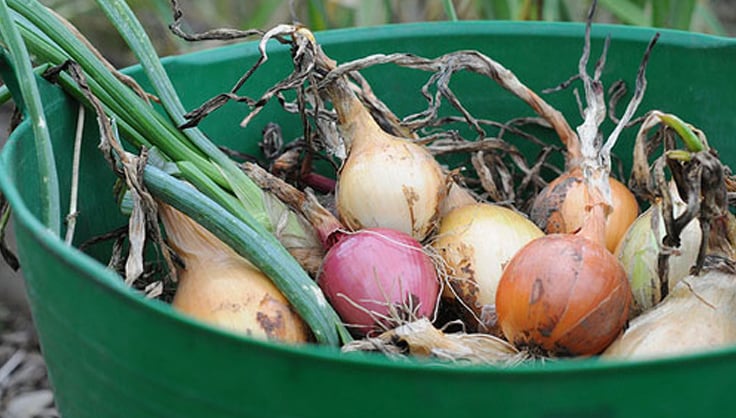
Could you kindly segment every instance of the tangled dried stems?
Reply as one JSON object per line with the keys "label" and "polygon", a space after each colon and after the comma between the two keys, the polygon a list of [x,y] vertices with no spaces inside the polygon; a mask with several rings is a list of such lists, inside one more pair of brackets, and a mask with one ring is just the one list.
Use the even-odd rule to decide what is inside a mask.
{"label": "tangled dried stems", "polygon": [[[678,149],[677,132],[663,121],[677,117],[656,110],[650,112],[643,121],[636,138],[630,187],[642,198],[660,205],[666,233],[660,244],[657,268],[663,300],[668,292],[668,258],[679,248],[682,231],[694,219],[698,219],[703,236],[696,261],[690,273],[698,276],[703,268],[724,268],[729,271],[734,271],[734,247],[735,239],[729,207],[729,185],[734,182],[729,168],[722,164],[716,151],[708,146],[708,139],[702,131],[687,124],[688,131],[694,135],[702,146],[702,151]],[[666,170],[670,173],[670,179],[675,183],[678,193],[686,204],[686,209],[681,215],[675,216],[671,191]],[[657,157],[650,164],[650,158],[656,153]],[[652,136],[648,135],[654,128],[658,128]]]}

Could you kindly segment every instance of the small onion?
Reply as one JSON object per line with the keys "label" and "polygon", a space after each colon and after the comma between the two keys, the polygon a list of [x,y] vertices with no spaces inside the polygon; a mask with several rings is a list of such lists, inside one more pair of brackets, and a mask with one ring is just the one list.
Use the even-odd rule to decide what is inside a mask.
{"label": "small onion", "polygon": [[557,356],[578,355],[594,355],[606,348],[619,334],[627,319],[630,300],[630,291],[626,275],[617,259],[602,245],[579,234],[552,234],[534,240],[518,251],[505,268],[498,286],[496,296],[496,310],[499,325],[507,339],[515,345],[541,354]]}
{"label": "small onion", "polygon": [[[585,185],[581,168],[576,168],[563,174],[547,185],[535,199],[529,217],[546,233],[572,233],[576,231],[582,226],[585,215]],[[631,224],[637,218],[639,209],[635,198],[625,185],[613,178],[609,178],[613,211],[607,216],[605,244],[609,251],[613,252]]]}
{"label": "small onion", "polygon": [[319,285],[341,318],[359,334],[366,334],[372,331],[382,331],[411,320],[433,316],[439,292],[439,285],[434,264],[419,243],[410,236],[399,231],[382,228],[372,228],[350,233],[342,233],[326,254],[318,280]]}
{"label": "small onion", "polygon": [[446,291],[447,296],[456,296],[479,317],[484,307],[495,304],[497,286],[504,266],[519,249],[533,239],[543,236],[543,232],[531,221],[516,211],[496,205],[485,203],[478,203],[455,208],[442,218],[436,239],[432,244],[444,261],[447,268],[448,279],[453,291]]}
{"label": "small onion", "polygon": [[[621,262],[629,278],[633,298],[631,308],[631,316],[635,316],[659,303],[662,299],[658,269],[658,258],[661,248],[661,242],[666,233],[664,222],[659,204],[654,204],[640,215],[631,226],[617,248],[615,254]],[[702,233],[698,219],[694,218],[684,229],[680,236],[681,245],[673,251],[668,258],[668,272],[667,281],[669,291],[683,278],[689,275],[691,267],[695,264],[698,255]],[[672,187],[672,191],[674,216],[679,216],[684,211],[686,206],[676,193],[676,188]]]}

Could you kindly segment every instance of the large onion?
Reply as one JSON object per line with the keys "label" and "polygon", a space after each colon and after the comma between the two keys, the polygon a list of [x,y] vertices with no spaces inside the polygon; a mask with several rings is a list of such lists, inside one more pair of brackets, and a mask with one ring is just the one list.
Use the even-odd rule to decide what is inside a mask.
{"label": "large onion", "polygon": [[630,291],[625,273],[616,258],[600,244],[578,234],[551,234],[532,241],[516,254],[505,268],[496,292],[496,309],[499,324],[506,338],[515,345],[545,355],[563,356],[568,355],[591,355],[599,353],[615,339],[625,324],[629,310]]}
{"label": "large onion", "polygon": [[723,347],[736,344],[736,278],[733,271],[711,270],[699,276],[688,276],[680,281],[662,303],[632,320],[626,331],[603,353],[603,357],[614,358],[639,359],[689,354]]}
{"label": "large onion", "polygon": [[457,296],[479,318],[484,308],[495,304],[497,286],[504,266],[518,250],[531,240],[542,236],[543,232],[532,222],[516,211],[496,205],[485,203],[477,203],[456,208],[442,218],[436,239],[433,245],[442,258],[447,268],[448,281],[453,290],[446,291],[446,296]]}
{"label": "large onion", "polygon": [[420,244],[410,236],[398,231],[382,228],[370,228],[351,233],[341,233],[335,244],[328,250],[318,279],[318,283],[333,306],[347,324],[359,334],[363,335],[376,331],[383,331],[419,318],[432,318],[439,293],[439,283],[434,265]]}

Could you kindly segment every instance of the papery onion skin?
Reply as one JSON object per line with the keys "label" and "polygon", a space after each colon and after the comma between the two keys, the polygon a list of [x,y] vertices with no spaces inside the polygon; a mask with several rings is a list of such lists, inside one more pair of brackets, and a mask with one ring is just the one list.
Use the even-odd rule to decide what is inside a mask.
{"label": "papery onion skin", "polygon": [[443,217],[433,246],[438,252],[446,265],[449,284],[452,286],[452,291],[446,288],[445,295],[449,297],[457,296],[479,317],[484,306],[495,304],[496,289],[502,273],[503,267],[514,255],[517,251],[529,242],[544,235],[536,225],[523,215],[511,209],[489,203],[477,203],[456,208]]}
{"label": "papery onion skin", "polygon": [[247,263],[235,261],[224,261],[214,268],[210,266],[199,267],[191,266],[181,271],[179,275],[179,284],[172,303],[174,309],[212,325],[254,338],[295,344],[308,342],[309,334],[305,325],[282,294],[264,274]]}
{"label": "papery onion skin", "polygon": [[736,344],[736,278],[733,273],[711,270],[699,276],[688,276],[682,279],[659,305],[632,320],[628,328],[601,356],[607,358],[630,359],[646,359],[668,357],[708,351]]}
{"label": "papery onion skin", "polygon": [[507,339],[519,348],[524,347],[533,352],[554,356],[592,355],[600,353],[618,336],[626,322],[631,297],[627,278],[620,264],[611,253],[599,244],[579,235],[551,234],[532,241],[518,252],[505,268],[499,283],[496,295],[496,310],[499,325]]}
{"label": "papery onion skin", "polygon": [[410,236],[399,231],[383,228],[372,228],[344,234],[327,252],[318,280],[327,298],[346,324],[360,336],[392,328],[402,322],[419,318],[432,318],[439,294],[439,283],[434,265],[420,244]]}
{"label": "papery onion skin", "polygon": [[352,230],[367,228],[389,228],[404,232],[421,242],[434,230],[439,216],[441,204],[448,191],[448,182],[440,166],[427,149],[406,139],[394,136],[383,131],[363,105],[341,80],[327,88],[338,115],[338,124],[345,139],[349,154],[339,173],[336,189],[337,208],[341,221]]}
{"label": "papery onion skin", "polygon": [[[535,199],[529,217],[546,233],[574,233],[582,226],[585,215],[585,185],[583,178],[582,170],[576,168],[558,177],[547,185]],[[606,247],[610,252],[614,252],[623,236],[639,214],[639,208],[635,197],[627,187],[617,180],[611,177],[609,182],[612,201],[612,212],[607,216],[606,225]]]}
{"label": "papery onion skin", "polygon": [[[631,317],[638,315],[654,306],[662,300],[658,270],[658,259],[661,248],[661,242],[666,233],[660,206],[655,204],[642,213],[631,226],[617,248],[615,254],[622,264],[629,278],[632,291]],[[695,217],[683,230],[680,237],[681,245],[672,251],[668,258],[668,290],[672,289],[681,279],[689,275],[691,267],[695,264],[699,251],[702,234],[699,221]],[[674,208],[675,216],[682,214],[684,204],[680,201],[674,201]]]}
{"label": "papery onion skin", "polygon": [[373,143],[364,150],[360,148],[353,150],[341,171],[337,187],[337,206],[341,219],[345,225],[352,229],[373,228],[378,227],[395,229],[411,235],[418,240],[424,239],[434,227],[439,213],[440,204],[445,193],[445,187],[443,174],[430,154],[413,144],[407,142],[401,143],[396,140],[383,140],[373,139]]}
{"label": "papery onion skin", "polygon": [[192,219],[170,206],[161,204],[158,210],[167,233],[167,240],[185,265],[176,270],[178,284],[172,303],[173,308],[189,316],[214,326],[258,339],[297,344],[309,342],[310,336],[308,328],[283,295],[267,276]]}

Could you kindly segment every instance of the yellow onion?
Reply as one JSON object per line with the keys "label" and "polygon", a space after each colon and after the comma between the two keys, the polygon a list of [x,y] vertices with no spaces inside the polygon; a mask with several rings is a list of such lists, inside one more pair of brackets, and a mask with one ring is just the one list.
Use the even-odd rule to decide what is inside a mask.
{"label": "yellow onion", "polygon": [[425,148],[406,139],[391,135],[382,130],[364,106],[341,79],[326,89],[338,113],[338,124],[347,146],[348,156],[339,173],[336,191],[337,209],[343,223],[352,230],[367,228],[389,228],[403,232],[421,241],[435,228],[441,204],[447,193],[448,185],[441,167]]}
{"label": "yellow onion", "polygon": [[308,329],[283,295],[263,273],[204,228],[187,216],[170,206],[161,203],[159,212],[167,234],[167,241],[185,265],[176,271],[178,286],[171,305],[178,311],[214,326],[259,339],[295,343],[305,343],[309,337]]}
{"label": "yellow onion", "polygon": [[[581,228],[585,215],[585,187],[582,170],[578,168],[574,168],[558,177],[544,188],[535,199],[529,217],[546,233],[572,233]],[[629,227],[638,216],[639,209],[635,197],[627,187],[613,177],[609,178],[612,211],[606,218],[606,226],[605,247],[613,253]]]}
{"label": "yellow onion", "polygon": [[688,276],[682,279],[659,305],[632,320],[628,328],[602,355],[607,358],[640,359],[681,355],[715,349],[736,344],[736,278],[733,271],[728,272],[715,269],[705,272],[699,276]]}
{"label": "yellow onion", "polygon": [[[658,272],[658,258],[661,250],[662,240],[666,234],[665,227],[660,205],[654,204],[639,216],[629,229],[616,250],[615,254],[622,264],[629,279],[633,296],[630,315],[635,316],[659,303],[662,299],[661,283]],[[673,250],[668,259],[668,270],[667,275],[668,291],[672,289],[680,280],[690,274],[690,270],[696,261],[700,245],[702,233],[698,219],[694,218],[683,230],[680,237],[681,245]],[[681,216],[686,206],[677,193],[676,188],[672,186],[671,190],[674,216]]]}
{"label": "yellow onion", "polygon": [[485,307],[495,305],[496,289],[504,266],[518,250],[531,240],[543,236],[543,232],[532,222],[523,215],[513,210],[484,202],[455,208],[442,218],[436,239],[433,245],[442,258],[447,268],[448,281],[452,289],[445,292],[445,296],[457,297],[479,317]]}

